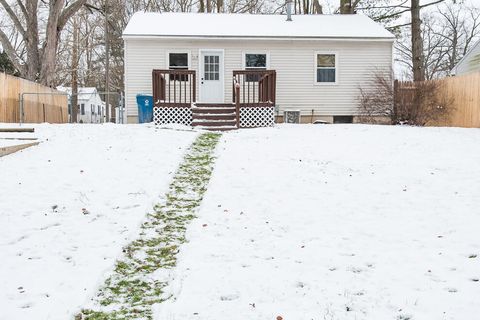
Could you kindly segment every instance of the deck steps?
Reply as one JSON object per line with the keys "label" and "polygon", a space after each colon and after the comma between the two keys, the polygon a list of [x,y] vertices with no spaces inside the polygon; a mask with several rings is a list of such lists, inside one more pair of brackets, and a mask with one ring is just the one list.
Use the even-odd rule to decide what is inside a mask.
{"label": "deck steps", "polygon": [[238,128],[235,126],[195,126],[195,128],[204,130],[215,131],[226,131],[235,130]]}
{"label": "deck steps", "polygon": [[210,106],[212,107],[198,107],[196,106],[192,107],[192,113],[195,114],[228,114],[235,113],[235,108],[234,106],[228,107],[218,107],[214,105]]}
{"label": "deck steps", "polygon": [[237,120],[236,109],[233,104],[216,104],[196,103],[192,108],[192,126],[196,128],[201,129],[215,131],[221,131],[232,130],[237,129]]}
{"label": "deck steps", "polygon": [[203,113],[193,113],[192,116],[193,120],[227,120],[236,121],[236,115],[235,113],[221,114],[217,114],[211,113],[213,114]]}

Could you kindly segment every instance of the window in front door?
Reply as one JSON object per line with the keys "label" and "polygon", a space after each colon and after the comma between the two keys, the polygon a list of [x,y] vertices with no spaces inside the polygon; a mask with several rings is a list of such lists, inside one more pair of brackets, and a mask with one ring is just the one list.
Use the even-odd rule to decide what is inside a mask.
{"label": "window in front door", "polygon": [[219,80],[219,67],[220,63],[218,55],[205,55],[204,58],[204,80]]}

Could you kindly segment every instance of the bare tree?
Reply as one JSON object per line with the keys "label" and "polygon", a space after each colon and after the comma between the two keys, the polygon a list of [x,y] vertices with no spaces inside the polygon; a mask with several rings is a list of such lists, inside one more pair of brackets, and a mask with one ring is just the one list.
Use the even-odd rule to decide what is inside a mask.
{"label": "bare tree", "polygon": [[384,71],[376,70],[372,75],[365,85],[359,88],[360,93],[358,99],[360,114],[359,120],[363,123],[384,123],[386,119],[390,119],[390,123],[394,123],[394,104],[393,71]]}
{"label": "bare tree", "polygon": [[436,35],[444,39],[447,48],[446,53],[446,60],[444,64],[443,72],[449,72],[468,51],[472,44],[473,40],[480,36],[480,9],[473,7],[466,7],[461,9],[457,6],[447,5],[438,9],[436,13],[437,17],[434,25],[441,26],[435,30]]}
{"label": "bare tree", "polygon": [[78,73],[79,59],[78,55],[79,43],[78,45],[79,37],[79,32],[78,19],[76,16],[73,20],[73,36],[71,58],[71,62],[72,66],[71,71],[71,96],[70,100],[71,108],[71,118],[72,122],[77,123],[78,107]]}
{"label": "bare tree", "polygon": [[[2,45],[10,59],[23,77],[31,80],[35,80],[45,85],[53,85],[55,74],[56,55],[58,46],[59,35],[72,15],[74,15],[87,0],[76,0],[72,1],[67,4],[65,0],[54,0],[47,2],[42,2],[38,0],[17,0],[17,11],[5,0],[0,0],[0,3],[12,23],[18,31],[23,41],[26,53],[26,57],[22,59],[11,42],[7,34],[0,28],[0,40]],[[45,13],[46,21],[41,20]]]}
{"label": "bare tree", "polygon": [[[445,3],[435,11],[422,14],[422,24],[421,35],[423,51],[423,64],[422,69],[426,80],[444,77],[449,75],[451,70],[472,46],[473,40],[480,36],[480,12],[475,8],[470,8],[450,3]],[[398,56],[397,60],[411,71],[411,76],[413,76],[413,54],[410,30],[408,25],[404,30],[403,35],[399,40],[396,45]]]}
{"label": "bare tree", "polygon": [[396,124],[405,124],[421,126],[436,122],[447,117],[454,110],[454,99],[445,92],[447,91],[442,88],[443,84],[441,80],[431,80],[427,81],[417,81],[401,83],[397,81],[394,92],[394,103],[393,122]]}
{"label": "bare tree", "polygon": [[360,114],[360,121],[367,123],[385,123],[385,119],[390,119],[390,124],[405,124],[423,126],[429,123],[433,123],[447,116],[454,109],[454,101],[446,92],[443,88],[443,82],[438,80],[422,81],[411,81],[403,82],[395,81],[395,85],[393,85],[393,72],[388,72],[376,71],[367,83],[360,87],[360,94],[358,99]]}

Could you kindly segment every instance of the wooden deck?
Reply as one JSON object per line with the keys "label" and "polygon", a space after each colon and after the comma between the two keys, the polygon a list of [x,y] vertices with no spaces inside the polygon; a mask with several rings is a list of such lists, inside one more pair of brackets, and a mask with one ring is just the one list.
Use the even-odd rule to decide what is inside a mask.
{"label": "wooden deck", "polygon": [[[250,118],[259,118],[258,114],[254,116],[255,111],[245,111],[246,108],[256,108],[260,114],[264,114],[266,108],[271,109],[268,113],[273,115],[276,95],[276,70],[234,70],[232,76],[232,103],[196,103],[197,89],[197,83],[196,70],[161,70],[155,69],[152,73],[152,80],[154,108],[164,108],[155,119],[158,123],[180,123],[185,124],[190,123],[194,127],[213,130],[230,130],[242,127],[256,127],[254,121],[244,118],[251,114]],[[263,123],[272,123],[272,121],[261,121],[258,126],[264,126]],[[248,126],[242,126],[242,123],[248,123]],[[186,107],[190,110],[181,110]],[[242,110],[245,115],[241,116]]]}

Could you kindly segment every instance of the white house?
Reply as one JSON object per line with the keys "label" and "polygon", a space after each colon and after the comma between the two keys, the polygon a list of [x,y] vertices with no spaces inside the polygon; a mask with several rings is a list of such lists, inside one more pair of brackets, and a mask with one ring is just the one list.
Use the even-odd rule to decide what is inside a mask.
{"label": "white house", "polygon": [[457,64],[452,71],[452,74],[460,75],[477,71],[480,71],[480,41],[479,39],[461,60]]}
{"label": "white house", "polygon": [[[123,33],[125,49],[125,78],[127,118],[130,123],[137,123],[137,107],[135,99],[137,93],[154,93],[155,117],[156,122],[177,122],[207,125],[207,113],[216,114],[216,120],[243,127],[271,124],[270,118],[275,114],[278,121],[287,110],[300,110],[302,123],[320,120],[332,122],[352,122],[358,114],[358,103],[359,87],[366,85],[374,72],[392,70],[394,36],[380,25],[364,15],[294,15],[291,22],[283,15],[217,14],[181,13],[135,13]],[[239,88],[239,110],[234,118],[235,108],[225,112],[222,108],[231,108],[236,101],[235,88]],[[264,119],[256,123],[253,118]],[[215,120],[213,115],[208,120]],[[223,113],[230,116],[219,116]]]}
{"label": "white house", "polygon": [[[101,123],[105,122],[105,102],[103,102],[96,88],[94,87],[82,87],[78,89],[78,109],[77,122],[86,123]],[[72,92],[71,87],[58,87],[57,89],[64,92],[68,93],[69,97],[69,112],[71,112],[71,96]]]}

